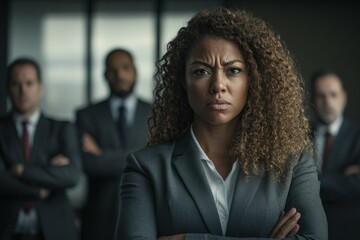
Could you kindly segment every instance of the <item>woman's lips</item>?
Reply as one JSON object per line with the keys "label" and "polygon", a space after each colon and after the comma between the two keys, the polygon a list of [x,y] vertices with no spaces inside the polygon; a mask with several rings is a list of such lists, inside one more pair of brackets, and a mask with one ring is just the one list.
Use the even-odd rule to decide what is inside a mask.
{"label": "woman's lips", "polygon": [[211,101],[207,104],[211,109],[218,110],[224,110],[230,107],[230,103],[227,101],[223,99],[216,99]]}

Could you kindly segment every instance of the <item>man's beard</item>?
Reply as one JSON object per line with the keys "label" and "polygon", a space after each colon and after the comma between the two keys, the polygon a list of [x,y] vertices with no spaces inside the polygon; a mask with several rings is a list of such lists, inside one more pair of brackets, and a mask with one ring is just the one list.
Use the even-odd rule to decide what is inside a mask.
{"label": "man's beard", "polygon": [[129,96],[133,91],[135,86],[135,82],[134,82],[129,89],[130,90],[124,91],[117,91],[113,89],[111,89],[111,94],[115,95],[116,96],[121,98],[125,98]]}

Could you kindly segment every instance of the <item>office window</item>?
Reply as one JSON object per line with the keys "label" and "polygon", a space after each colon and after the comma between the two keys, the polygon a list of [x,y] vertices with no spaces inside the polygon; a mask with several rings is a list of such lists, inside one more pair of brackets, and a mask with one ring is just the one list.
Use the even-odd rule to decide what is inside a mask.
{"label": "office window", "polygon": [[41,103],[43,111],[51,116],[62,119],[73,120],[74,116],[74,110],[80,106],[85,105],[85,82],[84,75],[85,71],[84,64],[85,35],[84,28],[83,6],[82,2],[62,1],[27,1],[15,0],[11,2],[11,15],[9,30],[9,62],[19,57],[30,57],[36,59],[40,65],[42,73],[45,90]]}
{"label": "office window", "polygon": [[205,9],[211,9],[216,7],[221,6],[222,1],[218,0],[203,0],[199,1],[183,0],[167,0],[163,2],[164,11],[162,15],[160,45],[161,43],[160,56],[161,56],[165,53],[168,42],[172,40],[176,35],[180,28],[186,26],[188,21],[199,11]]}
{"label": "office window", "polygon": [[160,56],[162,57],[166,51],[166,46],[176,35],[180,28],[185,26],[188,24],[187,23],[194,14],[193,12],[164,12],[161,24],[162,29],[162,33],[160,41],[161,45],[161,49]]}
{"label": "office window", "polygon": [[84,63],[85,45],[84,18],[79,14],[49,14],[44,19],[42,26],[42,52],[44,61],[43,68],[43,74],[45,81],[44,108],[46,112],[54,116],[64,117],[68,119],[73,119],[75,108],[85,104],[85,91],[84,87],[85,78]]}

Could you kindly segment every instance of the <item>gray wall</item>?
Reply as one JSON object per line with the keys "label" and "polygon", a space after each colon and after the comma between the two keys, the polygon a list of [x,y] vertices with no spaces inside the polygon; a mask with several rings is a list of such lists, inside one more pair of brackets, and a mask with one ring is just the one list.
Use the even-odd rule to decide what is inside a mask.
{"label": "gray wall", "polygon": [[346,115],[360,121],[360,110],[359,106],[360,100],[360,9],[360,3],[349,3],[346,1],[244,1],[225,1],[225,5],[230,6],[235,6],[249,10],[255,15],[264,19],[272,25],[276,32],[278,32],[294,56],[296,60],[307,87],[309,78],[314,70],[321,68],[331,69],[339,73],[342,77],[348,92],[348,105],[345,111]]}

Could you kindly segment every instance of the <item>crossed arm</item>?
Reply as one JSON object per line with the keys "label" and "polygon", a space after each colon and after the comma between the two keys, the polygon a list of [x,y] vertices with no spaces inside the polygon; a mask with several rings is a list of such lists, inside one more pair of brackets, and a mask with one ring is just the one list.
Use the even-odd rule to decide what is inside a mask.
{"label": "crossed arm", "polygon": [[[287,212],[282,212],[279,218],[277,223],[273,229],[269,237],[269,238],[282,239],[288,237],[292,237],[298,232],[300,227],[298,223],[299,218],[300,219],[301,215],[294,207]],[[158,240],[184,240],[189,238],[186,238],[186,234],[177,234],[179,235],[167,236],[163,236],[156,239]]]}
{"label": "crossed arm", "polygon": [[[0,176],[1,180],[0,187],[0,194],[7,198],[19,197],[30,198],[47,198],[51,192],[57,189],[63,189],[72,186],[77,182],[79,169],[79,159],[74,128],[73,128],[71,124],[65,124],[62,129],[59,139],[59,145],[61,145],[61,153],[47,160],[45,164],[26,164],[18,163],[7,166],[5,164],[5,154],[0,154]],[[43,157],[47,154],[44,154],[40,157]]]}
{"label": "crossed arm", "polygon": [[[69,158],[61,154],[59,154],[52,158],[49,162],[50,166],[57,167],[66,166],[70,164],[70,162]],[[14,164],[10,167],[9,172],[12,173],[16,178],[20,178],[23,176],[24,170],[24,164]],[[40,187],[39,190],[39,197],[42,199],[44,199],[48,197],[50,193],[50,191],[49,189],[44,187]]]}

